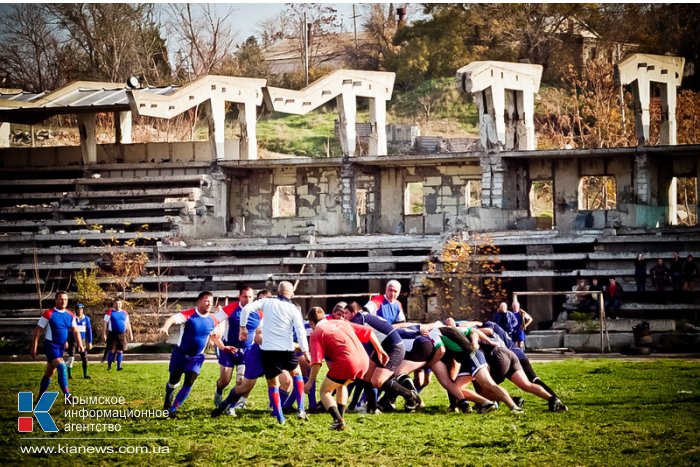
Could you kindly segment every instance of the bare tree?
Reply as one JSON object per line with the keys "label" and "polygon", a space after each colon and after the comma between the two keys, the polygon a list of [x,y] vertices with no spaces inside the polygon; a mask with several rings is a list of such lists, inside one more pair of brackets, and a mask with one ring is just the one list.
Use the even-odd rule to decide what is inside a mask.
{"label": "bare tree", "polygon": [[65,84],[66,78],[62,68],[64,64],[61,60],[61,51],[56,35],[52,29],[47,12],[29,4],[16,4],[8,8],[9,12],[0,19],[0,27],[2,31],[0,38],[0,66],[7,78],[6,85],[15,86],[26,90],[41,91],[53,89]]}
{"label": "bare tree", "polygon": [[228,22],[229,19],[236,10],[230,7],[223,15],[215,13],[208,4],[171,4],[168,10],[169,18],[167,25],[171,37],[181,48],[178,55],[184,55],[189,72],[189,79],[195,79],[201,76],[217,72],[231,55],[235,41],[235,37]]}
{"label": "bare tree", "polygon": [[155,8],[153,4],[46,4],[41,7],[49,13],[62,35],[65,47],[69,47],[73,52],[73,61],[79,64],[78,74],[80,78],[86,79],[108,80],[114,82],[122,81],[134,74],[138,74],[150,81],[158,81],[168,71],[167,56],[164,42],[160,35],[160,26],[154,19]]}

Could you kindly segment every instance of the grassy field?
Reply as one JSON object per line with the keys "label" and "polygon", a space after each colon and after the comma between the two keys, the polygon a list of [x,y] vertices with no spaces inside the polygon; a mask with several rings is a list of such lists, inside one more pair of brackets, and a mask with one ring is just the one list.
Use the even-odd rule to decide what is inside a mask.
{"label": "grassy field", "polygon": [[[98,422],[120,424],[119,433],[81,432],[42,434],[37,427],[32,435],[17,433],[17,391],[37,390],[43,367],[36,364],[0,364],[1,395],[0,414],[3,443],[0,452],[6,465],[224,465],[526,465],[700,465],[700,361],[654,360],[640,362],[571,359],[534,365],[541,377],[557,390],[571,410],[561,413],[547,413],[545,402],[527,394],[524,415],[515,416],[504,408],[487,415],[446,413],[447,397],[435,383],[422,393],[427,405],[423,412],[411,414],[401,412],[371,416],[349,414],[347,432],[329,432],[330,417],[326,414],[313,414],[310,421],[302,422],[289,415],[287,424],[279,427],[267,413],[264,385],[259,381],[252,396],[253,406],[235,418],[227,416],[211,420],[213,386],[219,370],[215,364],[207,363],[178,419],[104,419]],[[160,409],[168,364],[127,363],[123,372],[107,372],[104,365],[91,365],[93,380],[73,379],[71,389],[79,396],[116,395],[126,398],[123,406],[84,406],[89,409]],[[59,427],[82,420],[64,418],[62,397],[50,411]],[[58,448],[62,444],[65,453],[23,455],[21,448],[42,446]],[[69,449],[112,446],[113,454],[71,454]],[[151,453],[132,453],[146,445]],[[521,393],[506,383],[512,394]],[[99,423],[94,419],[85,419],[83,423]],[[42,437],[28,441],[19,437]],[[50,390],[58,390],[53,381]]]}

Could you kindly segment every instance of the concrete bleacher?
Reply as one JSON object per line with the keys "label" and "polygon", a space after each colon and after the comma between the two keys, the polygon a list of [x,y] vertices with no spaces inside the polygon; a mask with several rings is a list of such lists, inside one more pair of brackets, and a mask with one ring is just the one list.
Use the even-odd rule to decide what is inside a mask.
{"label": "concrete bleacher", "polygon": [[[635,351],[632,327],[644,321],[650,324],[654,346],[656,350],[698,351],[697,328],[692,327],[700,322],[700,276],[695,279],[693,292],[672,292],[669,283],[663,293],[656,293],[649,278],[645,292],[637,292],[634,276],[634,261],[638,252],[644,253],[647,260],[647,270],[653,266],[657,258],[664,258],[667,264],[677,250],[683,259],[688,253],[697,258],[700,254],[700,236],[691,229],[666,229],[652,233],[643,230],[609,231],[587,230],[564,235],[555,231],[506,233],[493,235],[492,241],[500,250],[498,257],[505,269],[503,276],[511,281],[511,288],[526,290],[530,279],[543,279],[554,290],[568,291],[576,285],[578,280],[598,278],[601,285],[606,285],[609,277],[615,277],[624,289],[619,320],[608,320],[608,332],[612,351]],[[527,343],[529,349],[575,349],[579,351],[600,352],[600,330],[591,310],[588,321],[554,321],[552,330],[539,330],[535,327],[529,332]],[[569,318],[576,307],[563,302],[554,300],[554,319],[561,312],[566,311]],[[485,261],[489,256],[481,256]]]}
{"label": "concrete bleacher", "polygon": [[[216,237],[195,240],[187,228],[207,206],[205,201],[214,182],[201,164],[190,168],[165,167],[159,176],[156,165],[143,167],[137,164],[94,167],[79,173],[73,168],[34,171],[0,170],[0,328],[36,318],[27,311],[28,304],[37,302],[37,283],[44,291],[69,287],[76,272],[99,265],[108,270],[110,250],[146,253],[150,259],[142,276],[132,281],[140,290],[127,293],[127,299],[162,300],[166,288],[168,301],[191,305],[203,288],[215,291],[219,297],[236,297],[238,287],[245,283],[257,288],[269,287],[282,280],[301,281],[301,296],[341,290],[346,283],[362,284],[363,292],[376,290],[382,280],[399,279],[409,283],[425,270],[428,259],[435,262],[445,235],[369,235],[325,237],[309,235],[268,238],[260,237]],[[529,279],[551,279],[552,290],[569,290],[581,278],[616,276],[626,290],[621,312],[623,318],[655,320],[665,318],[698,322],[700,305],[700,291],[661,300],[653,291],[644,294],[635,292],[633,262],[637,252],[646,252],[649,268],[657,256],[670,259],[673,250],[700,257],[700,234],[668,231],[662,235],[641,231],[612,232],[592,229],[561,234],[555,230],[490,233],[490,241],[500,249],[498,259],[505,268],[502,277],[510,281],[509,290],[526,290]],[[99,279],[105,289],[115,289],[116,279],[102,274]],[[490,256],[476,255],[479,260],[488,260]],[[132,239],[135,245],[126,247],[124,243]],[[695,288],[700,290],[700,277]]]}
{"label": "concrete bleacher", "polygon": [[[282,280],[297,281],[326,281],[411,279],[424,268],[427,259],[440,241],[440,236],[417,237],[376,235],[328,238],[316,237],[302,239],[298,237],[278,238],[226,238],[203,240],[179,239],[175,242],[161,241],[123,250],[148,253],[149,259],[144,274],[132,282],[143,289],[137,293],[127,293],[127,298],[157,298],[163,285],[167,284],[169,298],[193,301],[204,287],[235,298],[237,289],[243,282],[259,289]],[[1,249],[0,254],[5,264],[5,286],[13,282],[13,289],[17,293],[0,294],[0,309],[23,300],[36,300],[35,281],[32,271],[36,268],[45,287],[44,273],[51,279],[64,282],[68,276],[82,269],[94,267],[96,261],[108,266],[108,252],[115,247],[103,246],[86,247],[82,246],[55,245],[41,249],[27,248]],[[99,280],[105,289],[117,282],[114,277],[102,276]],[[84,237],[63,235],[75,241]],[[32,260],[37,253],[37,264]]]}

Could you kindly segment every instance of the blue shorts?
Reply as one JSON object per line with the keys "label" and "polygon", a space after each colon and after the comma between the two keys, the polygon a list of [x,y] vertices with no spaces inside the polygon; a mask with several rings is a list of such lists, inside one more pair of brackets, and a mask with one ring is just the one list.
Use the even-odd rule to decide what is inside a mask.
{"label": "blue shorts", "polygon": [[513,340],[517,342],[518,341],[522,341],[524,342],[526,338],[526,334],[524,330],[515,330],[517,331],[513,331]]}
{"label": "blue shorts", "polygon": [[262,355],[262,351],[258,344],[254,344],[244,353],[244,360],[245,368],[244,377],[249,380],[254,380],[264,376],[264,369]]}
{"label": "blue shorts", "polygon": [[462,357],[457,359],[461,364],[458,376],[474,376],[483,368],[488,366],[484,355],[481,350],[478,350],[474,353],[468,354],[464,353],[459,356]]}
{"label": "blue shorts", "polygon": [[53,342],[48,340],[44,340],[44,352],[46,356],[48,363],[58,358],[63,358],[65,346],[65,344],[57,344]]}
{"label": "blue shorts", "polygon": [[223,351],[217,348],[216,350],[218,363],[224,367],[233,368],[241,364],[244,364],[245,353],[246,352],[240,349],[235,352]]}
{"label": "blue shorts", "polygon": [[176,373],[193,372],[198,375],[200,374],[202,366],[205,360],[205,354],[199,354],[191,356],[186,355],[177,347],[175,347],[171,356],[169,367],[170,374]]}

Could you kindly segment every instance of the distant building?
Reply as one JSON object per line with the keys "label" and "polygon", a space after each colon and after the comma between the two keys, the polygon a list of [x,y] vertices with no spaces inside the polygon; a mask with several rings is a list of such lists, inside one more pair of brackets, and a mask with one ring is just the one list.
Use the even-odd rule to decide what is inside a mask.
{"label": "distant building", "polygon": [[582,21],[575,18],[570,18],[557,28],[555,33],[562,43],[558,51],[551,54],[549,63],[544,66],[543,79],[549,81],[558,79],[560,75],[560,70],[571,64],[578,70],[582,70],[586,63],[595,60],[603,60],[611,64],[617,64],[629,54],[637,51],[639,44],[605,40]]}
{"label": "distant building", "polygon": [[[355,41],[355,33],[341,33],[312,38],[309,53],[310,67],[328,67],[334,69],[352,67],[354,50],[356,45],[359,49],[370,40],[366,32],[357,32],[357,45]],[[276,75],[303,71],[303,55],[302,42],[297,38],[280,40],[263,50],[264,58],[271,73]]]}

